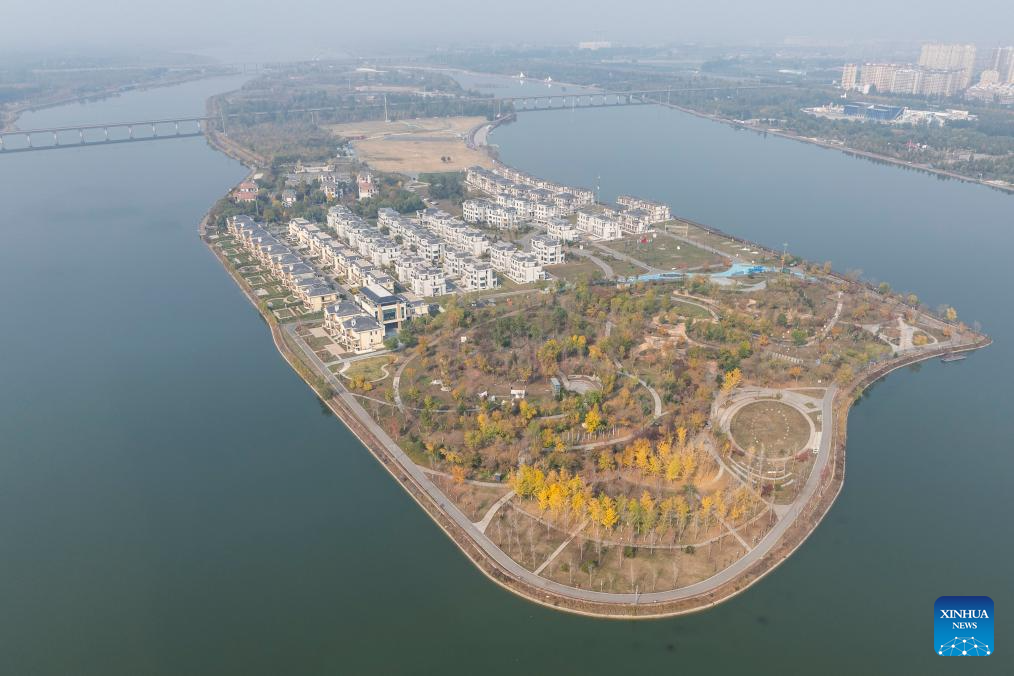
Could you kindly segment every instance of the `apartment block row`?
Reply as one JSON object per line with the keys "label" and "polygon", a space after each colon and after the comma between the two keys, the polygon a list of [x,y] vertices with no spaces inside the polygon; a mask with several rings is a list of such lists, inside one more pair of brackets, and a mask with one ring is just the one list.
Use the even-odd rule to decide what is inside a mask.
{"label": "apartment block row", "polygon": [[617,209],[604,204],[598,204],[593,207],[584,208],[577,212],[576,226],[577,230],[596,240],[608,240],[617,239],[627,234],[644,234],[657,221],[652,217],[651,212],[638,208]]}
{"label": "apartment block row", "polygon": [[[332,235],[318,225],[301,218],[289,222],[289,234],[307,254],[350,286],[359,288],[353,301],[343,301],[325,307],[324,327],[343,348],[358,353],[368,352],[379,348],[388,332],[400,329],[405,320],[428,313],[428,303],[395,292],[396,281],[383,269],[396,261],[400,253],[394,241],[382,235],[378,229],[368,225],[342,205],[329,209],[328,219],[337,236]],[[358,307],[358,313],[350,310]]]}
{"label": "apartment block row", "polygon": [[530,175],[499,162],[495,162],[491,172],[517,184],[522,184],[549,191],[554,194],[568,194],[573,195],[577,207],[593,204],[595,200],[595,195],[593,191],[585,189],[575,188]]}
{"label": "apartment block row", "polygon": [[289,235],[301,246],[307,247],[310,255],[319,259],[322,265],[351,286],[378,285],[393,293],[396,280],[383,270],[393,259],[397,252],[397,247],[392,248],[393,242],[382,237],[377,229],[360,237],[350,237],[347,231],[343,241],[331,235],[317,225],[302,218],[295,218],[289,222]]}
{"label": "apartment block row", "polygon": [[[329,210],[328,221],[338,235],[346,237],[350,243],[372,242],[368,246],[376,250],[380,228],[386,228],[389,234],[383,250],[389,252],[392,245],[396,247],[388,265],[394,265],[399,282],[421,296],[443,295],[452,291],[448,279],[456,279],[458,289],[468,291],[496,288],[498,284],[492,268],[479,258],[489,250],[489,239],[480,231],[439,209],[427,209],[420,212],[418,218],[411,218],[388,208],[378,210],[377,227],[370,226],[341,205]],[[391,237],[401,239],[400,247]]]}
{"label": "apartment block row", "polygon": [[[627,234],[643,234],[654,224],[671,219],[671,212],[668,205],[627,195],[618,197],[619,209],[596,203],[592,191],[573,189],[529,176],[500,163],[495,163],[493,170],[474,167],[467,171],[466,183],[471,187],[486,193],[491,197],[467,200],[463,204],[463,217],[467,222],[484,223],[500,228],[516,226],[520,222],[531,221],[545,225],[549,234],[563,241],[574,241],[580,231],[597,240],[615,239]],[[565,218],[577,213],[574,226]]]}
{"label": "apartment block row", "polygon": [[455,279],[458,289],[469,291],[497,288],[498,283],[492,268],[479,258],[489,250],[490,241],[482,232],[441,210],[429,208],[418,212],[418,218],[411,218],[389,209],[381,209],[378,213],[378,225],[388,228],[392,236],[401,237],[405,254],[410,254],[420,259],[411,265],[402,264],[397,267],[400,281],[421,293],[430,290],[446,293],[451,290],[445,278]]}
{"label": "apartment block row", "polygon": [[932,69],[917,65],[886,63],[867,63],[860,66],[856,64],[846,64],[843,69],[842,88],[846,90],[856,90],[866,93],[872,92],[911,95],[938,96],[952,96],[963,88],[965,74],[963,70],[953,69]]}
{"label": "apartment block row", "polygon": [[295,251],[279,240],[248,216],[232,216],[227,223],[227,229],[246,250],[250,252],[262,267],[274,277],[294,295],[300,299],[310,311],[320,311],[325,305],[338,299],[338,292],[313,264],[299,255]]}
{"label": "apartment block row", "polygon": [[484,222],[496,227],[511,227],[519,222],[532,220],[545,224],[551,218],[568,216],[583,206],[594,203],[593,192],[580,190],[570,191],[565,189],[553,190],[527,183],[517,182],[480,167],[472,167],[466,174],[466,185],[492,196],[488,200],[480,201],[470,200],[463,205],[465,220],[471,222]]}
{"label": "apartment block row", "polygon": [[524,252],[510,242],[497,242],[490,247],[490,263],[493,268],[499,271],[516,283],[524,284],[546,279],[547,275],[544,270],[544,265],[556,265],[564,262],[562,243],[558,239],[545,235],[538,235],[532,238],[532,252]]}
{"label": "apartment block row", "polygon": [[[968,88],[972,80],[976,64],[976,46],[969,44],[945,44],[929,43],[922,46],[917,64],[905,63],[886,63],[844,64],[840,86],[846,91],[857,90],[867,93],[871,92],[948,97]],[[998,66],[1005,63],[1003,50],[994,50],[994,60]]]}
{"label": "apartment block row", "polygon": [[[333,236],[305,219],[293,219],[289,224],[289,237],[296,242],[296,248],[287,245],[247,216],[235,216],[228,221],[228,229],[244,247],[251,251],[262,266],[297,296],[312,311],[324,311],[324,327],[344,349],[359,354],[380,349],[387,332],[400,328],[406,320],[429,313],[429,303],[394,292],[394,280],[384,271],[337,242]],[[339,300],[341,294],[322,273],[322,269],[329,269],[359,289],[353,300]]]}
{"label": "apartment block row", "polygon": [[669,205],[662,203],[626,195],[621,195],[616,198],[616,203],[629,211],[634,210],[644,212],[651,223],[657,223],[667,221],[671,219],[671,211]]}

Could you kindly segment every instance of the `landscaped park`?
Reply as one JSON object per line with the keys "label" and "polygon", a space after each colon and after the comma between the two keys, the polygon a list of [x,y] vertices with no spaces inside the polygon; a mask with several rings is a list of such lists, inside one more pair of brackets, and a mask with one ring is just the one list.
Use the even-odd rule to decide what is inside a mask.
{"label": "landscaped park", "polygon": [[[958,323],[941,320],[898,299],[812,267],[765,273],[725,283],[702,274],[667,283],[611,284],[561,281],[545,289],[482,303],[463,296],[445,298],[437,314],[411,322],[399,333],[399,350],[333,370],[368,414],[472,524],[480,536],[530,574],[568,588],[624,598],[695,588],[750,557],[795,509],[835,485],[828,472],[835,396],[864,375],[903,355],[969,343],[976,335]],[[314,324],[303,322],[297,334],[310,337]],[[917,333],[933,337],[919,346],[910,339]]]}
{"label": "landscaped park", "polygon": [[[222,229],[207,234],[208,243],[263,315],[282,354],[428,514],[491,579],[531,600],[584,614],[653,617],[700,610],[744,590],[790,555],[818,524],[843,486],[846,414],[864,388],[896,367],[988,345],[990,339],[962,324],[951,307],[930,313],[916,298],[835,274],[829,263],[817,265],[675,218],[642,235],[606,242],[583,240],[568,247],[566,263],[546,267],[550,281],[436,297],[431,313],[405,322],[378,353],[351,354],[324,328],[321,313],[310,313]],[[524,244],[534,225],[490,234]],[[267,225],[284,241],[287,235],[280,222]]]}

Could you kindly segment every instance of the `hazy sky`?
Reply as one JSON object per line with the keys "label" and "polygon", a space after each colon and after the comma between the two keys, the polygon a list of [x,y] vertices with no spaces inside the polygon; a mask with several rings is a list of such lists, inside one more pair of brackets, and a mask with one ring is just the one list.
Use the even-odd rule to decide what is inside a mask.
{"label": "hazy sky", "polygon": [[592,39],[637,43],[668,41],[775,42],[792,35],[837,41],[894,40],[904,41],[928,39],[978,42],[982,47],[1014,43],[1014,0],[982,0],[972,3],[938,0],[841,0],[831,4],[820,0],[699,0],[694,2],[655,0],[393,0],[169,0],[3,0],[4,38],[0,48],[37,48],[95,46],[141,46],[187,50],[242,49],[241,59],[263,52],[269,58],[306,58],[344,51],[375,52],[371,47],[460,45],[515,42],[556,43]]}

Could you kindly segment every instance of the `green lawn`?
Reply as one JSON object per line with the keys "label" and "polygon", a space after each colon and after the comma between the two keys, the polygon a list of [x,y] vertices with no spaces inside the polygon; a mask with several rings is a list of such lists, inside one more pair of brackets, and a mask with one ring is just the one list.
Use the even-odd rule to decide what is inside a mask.
{"label": "green lawn", "polygon": [[584,258],[579,258],[572,256],[568,262],[558,265],[545,267],[547,271],[554,277],[574,282],[587,281],[603,275],[602,271],[596,264],[589,260]]}
{"label": "green lawn", "polygon": [[707,310],[700,306],[678,299],[672,301],[673,310],[681,316],[694,319],[709,319],[713,316]]}
{"label": "green lawn", "polygon": [[687,243],[676,240],[663,234],[653,238],[649,235],[647,243],[642,244],[637,237],[629,237],[604,244],[610,250],[625,254],[650,266],[664,270],[683,269],[718,263],[720,259],[717,255]]}
{"label": "green lawn", "polygon": [[[343,375],[348,379],[362,376],[366,381],[371,382],[386,377],[382,367],[386,365],[391,361],[391,357],[386,355],[354,362]],[[390,375],[392,369],[388,368],[387,375]]]}

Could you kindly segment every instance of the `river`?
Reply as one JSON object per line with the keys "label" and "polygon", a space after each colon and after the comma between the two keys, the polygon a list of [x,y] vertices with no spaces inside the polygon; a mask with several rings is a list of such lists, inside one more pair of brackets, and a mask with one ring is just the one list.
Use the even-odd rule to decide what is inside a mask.
{"label": "river", "polygon": [[[996,343],[962,363],[899,372],[876,386],[851,415],[846,489],[826,521],[794,556],[754,588],[711,611],[661,622],[603,621],[565,615],[524,602],[486,580],[316,398],[276,352],[265,324],[197,236],[196,224],[209,205],[244,175],[244,168],[193,138],[0,156],[3,245],[0,249],[0,277],[7,292],[0,350],[0,672],[15,674],[461,674],[683,672],[731,673],[950,673],[955,668],[931,653],[933,600],[944,594],[991,594],[999,610],[997,636],[1010,636],[1012,544],[1002,524],[1012,511],[1010,440],[1014,431],[1005,392],[1012,380],[1009,252],[1014,251],[1013,199],[996,191],[878,165],[783,139],[765,139],[664,109],[633,107],[525,114],[493,135],[508,162],[555,179],[669,200],[679,214],[820,260],[827,259],[956,307],[968,320],[979,318]],[[238,85],[238,80],[209,80],[33,113],[20,121],[23,127],[200,113],[206,96]],[[1012,653],[1004,647],[978,667],[984,673],[1010,673]]]}

